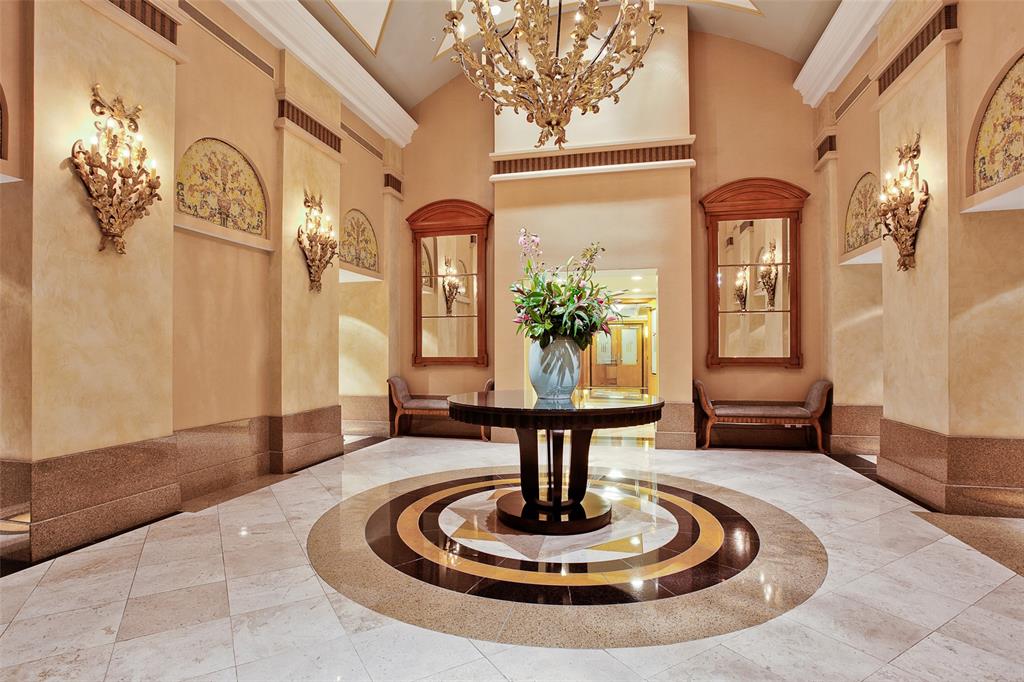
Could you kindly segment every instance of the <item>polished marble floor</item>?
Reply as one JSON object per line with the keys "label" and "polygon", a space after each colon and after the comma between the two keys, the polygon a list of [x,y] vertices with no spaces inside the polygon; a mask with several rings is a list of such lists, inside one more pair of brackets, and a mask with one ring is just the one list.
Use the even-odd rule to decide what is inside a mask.
{"label": "polished marble floor", "polygon": [[346,499],[389,482],[451,470],[516,465],[516,446],[469,441],[399,438],[372,445],[264,488],[194,513],[184,513],[0,579],[0,680],[128,680],[185,679],[222,680],[527,680],[685,680],[1024,680],[1024,578],[918,516],[920,508],[835,461],[813,453],[740,451],[680,452],[594,446],[592,465],[677,476],[731,489],[777,506],[813,530],[828,553],[827,577],[811,599],[762,624],[716,636],[651,647],[566,649],[516,646],[437,632],[391,619],[339,594],[315,574],[305,552],[308,533],[325,513]]}

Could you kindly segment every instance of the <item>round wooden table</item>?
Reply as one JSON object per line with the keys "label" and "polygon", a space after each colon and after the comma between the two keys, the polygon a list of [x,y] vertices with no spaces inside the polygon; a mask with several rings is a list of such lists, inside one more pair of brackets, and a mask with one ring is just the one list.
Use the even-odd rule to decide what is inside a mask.
{"label": "round wooden table", "polygon": [[[480,426],[515,428],[519,440],[521,477],[520,491],[503,495],[497,502],[497,518],[507,526],[529,533],[563,535],[590,532],[610,524],[612,506],[603,496],[587,491],[590,443],[594,429],[627,427],[651,423],[660,420],[664,401],[657,397],[644,394],[638,399],[627,400],[595,398],[577,393],[568,401],[537,400],[530,389],[467,393],[449,396],[449,415],[454,420]],[[546,432],[548,476],[541,487],[538,457],[538,429]],[[567,487],[563,487],[563,448],[566,430],[570,432],[570,461]]]}

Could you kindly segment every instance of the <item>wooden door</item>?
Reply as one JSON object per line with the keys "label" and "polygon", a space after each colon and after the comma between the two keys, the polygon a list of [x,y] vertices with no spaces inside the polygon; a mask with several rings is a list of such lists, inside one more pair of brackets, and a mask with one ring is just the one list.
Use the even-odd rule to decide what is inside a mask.
{"label": "wooden door", "polygon": [[616,387],[640,389],[646,389],[646,353],[644,324],[639,322],[610,323],[611,335],[597,334],[589,349],[591,387]]}

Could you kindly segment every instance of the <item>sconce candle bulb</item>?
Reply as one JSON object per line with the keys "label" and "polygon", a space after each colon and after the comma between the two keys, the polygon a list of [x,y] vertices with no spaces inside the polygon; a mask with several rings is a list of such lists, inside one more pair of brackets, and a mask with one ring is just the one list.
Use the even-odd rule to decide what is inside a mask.
{"label": "sconce candle bulb", "polygon": [[921,154],[920,143],[920,134],[918,133],[913,143],[902,146],[897,149],[899,159],[898,174],[895,179],[890,172],[885,174],[887,186],[879,196],[878,223],[882,229],[882,236],[891,238],[897,246],[899,257],[897,264],[898,270],[904,271],[915,267],[916,241],[921,219],[930,199],[927,182],[918,177],[918,160]]}
{"label": "sconce candle bulb", "polygon": [[99,119],[94,123],[97,133],[91,137],[88,150],[80,138],[72,146],[71,159],[75,171],[85,187],[96,215],[101,235],[99,250],[105,250],[108,240],[119,254],[126,253],[125,232],[140,218],[149,214],[149,208],[154,201],[162,199],[159,194],[160,180],[155,171],[155,162],[147,163],[148,151],[142,144],[142,135],[138,133],[141,106],[127,108],[119,96],[108,102],[101,96],[99,84],[92,87],[91,111]]}
{"label": "sconce candle bulb", "polygon": [[338,240],[329,221],[329,216],[323,213],[322,197],[305,193],[304,202],[306,217],[304,224],[298,228],[297,240],[305,256],[309,272],[310,290],[320,292],[322,288],[321,278],[324,271],[338,253]]}

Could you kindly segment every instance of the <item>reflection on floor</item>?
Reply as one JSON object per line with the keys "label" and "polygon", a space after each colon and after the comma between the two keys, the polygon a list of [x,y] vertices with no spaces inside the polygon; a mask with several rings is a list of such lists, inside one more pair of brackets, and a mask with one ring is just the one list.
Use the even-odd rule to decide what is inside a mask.
{"label": "reflection on floor", "polygon": [[[202,512],[185,513],[0,579],[0,679],[157,679],[280,680],[524,679],[969,680],[1020,680],[1024,662],[1024,578],[916,515],[920,508],[826,456],[810,453],[713,450],[699,453],[594,446],[593,466],[655,472],[710,482],[767,501],[803,521],[820,539],[828,553],[828,577],[811,600],[763,624],[719,636],[656,647],[565,650],[513,646],[443,634],[390,619],[340,595],[316,577],[304,551],[308,531],[325,512],[352,495],[389,482],[429,473],[483,466],[513,466],[518,462],[515,445],[402,437],[378,443]],[[616,627],[614,612],[608,611],[609,627]]]}
{"label": "reflection on floor", "polygon": [[[646,448],[653,448],[655,444],[656,425],[652,423],[638,426],[598,430],[594,432],[592,443],[597,444],[615,446]],[[588,401],[599,404],[604,400],[613,400],[618,404],[635,402],[635,404],[643,404],[642,391],[634,389],[592,388],[587,392]]]}

